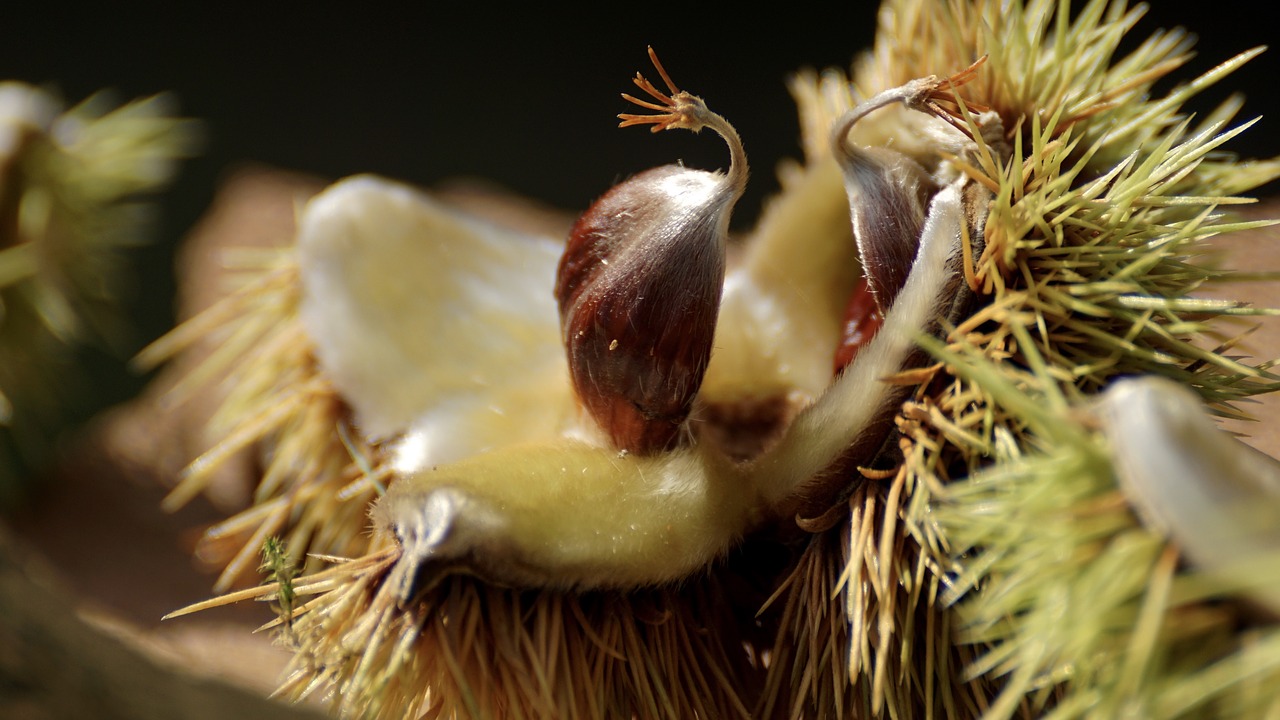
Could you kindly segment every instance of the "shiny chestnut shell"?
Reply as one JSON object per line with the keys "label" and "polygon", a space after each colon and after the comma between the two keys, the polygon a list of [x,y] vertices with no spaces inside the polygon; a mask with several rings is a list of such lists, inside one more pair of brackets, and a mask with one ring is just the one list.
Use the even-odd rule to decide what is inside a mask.
{"label": "shiny chestnut shell", "polygon": [[710,357],[725,270],[725,243],[728,215],[737,195],[724,175],[669,165],[646,171],[617,186],[600,198],[574,225],[559,267],[555,289],[572,382],[582,404],[619,449],[637,453],[657,452],[672,446],[677,440],[701,384]]}

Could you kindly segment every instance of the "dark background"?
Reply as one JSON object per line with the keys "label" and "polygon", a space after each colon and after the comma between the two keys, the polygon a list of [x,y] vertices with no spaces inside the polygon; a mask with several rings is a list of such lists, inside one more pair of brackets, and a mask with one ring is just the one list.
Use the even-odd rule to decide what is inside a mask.
{"label": "dark background", "polygon": [[[167,5],[26,3],[6,9],[0,22],[0,76],[55,86],[72,103],[101,88],[114,88],[122,99],[169,90],[179,98],[183,114],[204,119],[208,139],[201,157],[188,163],[166,200],[159,244],[143,253],[136,303],[137,345],[160,334],[171,321],[173,249],[211,199],[219,177],[240,162],[255,161],[333,178],[370,171],[426,185],[457,176],[477,176],[566,209],[580,209],[619,179],[644,168],[682,158],[690,165],[711,168],[728,165],[723,142],[676,132],[653,138],[641,129],[617,130],[614,115],[628,108],[618,97],[636,70],[649,70],[644,47],[653,44],[680,86],[705,97],[740,130],[753,164],[753,183],[734,223],[747,228],[775,185],[773,169],[780,158],[799,155],[797,122],[783,81],[799,67],[844,66],[873,39],[877,2],[820,5],[779,2],[767,16],[738,9],[711,10],[667,3],[602,3],[589,10],[493,10],[489,3],[361,4],[294,6],[270,4],[251,10],[176,2]],[[1158,2],[1132,35],[1135,41],[1162,27],[1181,25],[1197,32],[1199,55],[1177,77],[1187,79],[1244,49],[1273,41],[1277,32],[1261,2]],[[1244,116],[1271,116],[1229,147],[1244,155],[1280,155],[1280,101],[1275,93],[1280,57],[1273,51],[1253,61],[1223,85],[1249,93]],[[109,400],[123,398],[138,387],[115,369],[103,371]],[[1206,109],[1227,94],[1217,88],[1200,105]]]}

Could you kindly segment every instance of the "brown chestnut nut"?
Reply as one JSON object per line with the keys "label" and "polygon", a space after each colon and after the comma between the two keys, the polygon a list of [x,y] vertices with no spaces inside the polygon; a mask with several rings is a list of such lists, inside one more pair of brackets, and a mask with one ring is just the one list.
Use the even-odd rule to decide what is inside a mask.
{"label": "brown chestnut nut", "polygon": [[861,148],[848,141],[853,125],[872,112],[897,102],[951,123],[964,133],[969,132],[938,105],[954,89],[971,81],[986,58],[982,57],[966,69],[947,78],[928,76],[879,93],[845,113],[834,125],[831,138],[833,153],[841,168],[850,205],[853,230],[864,277],[849,298],[834,361],[834,372],[840,373],[879,329],[906,282],[915,259],[930,199],[940,189],[938,184],[923,167],[909,157],[888,148]]}
{"label": "brown chestnut nut", "polygon": [[[835,123],[832,133],[833,153],[841,167],[850,204],[854,234],[869,291],[881,316],[889,310],[904,284],[915,257],[929,200],[940,188],[926,170],[909,157],[888,148],[861,148],[849,142],[848,134],[857,122],[875,110],[897,103],[956,124],[950,114],[938,107],[938,101],[947,99],[954,89],[971,81],[985,60],[984,56],[966,69],[947,78],[925,77],[877,94],[846,113]],[[846,338],[841,348],[849,344]]]}
{"label": "brown chestnut nut", "polygon": [[668,164],[642,173],[612,188],[589,208],[573,226],[558,270],[555,290],[572,383],[582,405],[618,449],[634,453],[653,453],[676,444],[709,362],[725,272],[725,255],[729,215],[745,186],[748,173],[744,149],[735,130],[700,99],[675,87],[650,47],[649,55],[671,94],[664,94],[638,73],[634,82],[658,104],[623,95],[626,100],[658,113],[653,115],[622,114],[620,127],[652,123],[653,131],[680,128],[697,132],[706,126],[721,135],[729,145],[732,161],[727,175]]}

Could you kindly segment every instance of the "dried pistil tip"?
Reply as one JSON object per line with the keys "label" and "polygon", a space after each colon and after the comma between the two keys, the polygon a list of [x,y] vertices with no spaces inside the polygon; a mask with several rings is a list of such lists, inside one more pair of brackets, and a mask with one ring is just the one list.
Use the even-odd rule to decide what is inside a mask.
{"label": "dried pistil tip", "polygon": [[650,57],[671,93],[666,95],[638,74],[634,83],[659,103],[623,96],[657,115],[620,114],[622,127],[652,123],[653,130],[710,128],[726,139],[732,155],[728,175],[667,165],[644,172],[616,186],[594,203],[573,226],[558,271],[555,291],[573,386],[584,408],[618,449],[638,453],[650,453],[673,447],[692,408],[710,357],[725,271],[725,246],[730,213],[744,189],[748,171],[742,143],[730,123],[709,110],[701,99],[677,89],[650,48]]}

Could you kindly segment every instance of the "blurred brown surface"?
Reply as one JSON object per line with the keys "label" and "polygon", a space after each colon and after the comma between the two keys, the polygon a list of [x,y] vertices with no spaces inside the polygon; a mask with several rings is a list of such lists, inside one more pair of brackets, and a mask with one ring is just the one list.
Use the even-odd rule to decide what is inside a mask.
{"label": "blurred brown surface", "polygon": [[[1277,278],[1221,283],[1199,294],[1211,297],[1244,300],[1259,308],[1280,308],[1280,225],[1220,236],[1212,244],[1224,254],[1219,260],[1223,266],[1247,273],[1275,273]],[[1280,457],[1280,393],[1271,393],[1246,404],[1241,407],[1255,419],[1251,422],[1225,421],[1222,426],[1234,432],[1241,433],[1244,441],[1274,457]],[[1256,328],[1232,354],[1243,356],[1248,365],[1280,359],[1280,317],[1254,317],[1232,325],[1239,331]],[[1280,218],[1280,198],[1271,198],[1263,202],[1249,206],[1241,213],[1246,219],[1258,220]]]}
{"label": "blurred brown surface", "polygon": [[123,627],[116,620],[112,629],[86,619],[83,589],[73,590],[59,582],[60,575],[17,543],[0,527],[0,716],[8,720],[40,720],[60,718],[86,718],[142,720],[237,718],[241,720],[320,717],[312,710],[266,700],[262,687],[230,685],[210,670],[209,656],[248,665],[258,660],[254,652],[240,645],[218,645],[212,633],[194,643],[192,650],[184,651],[181,643],[153,643],[135,629]]}

